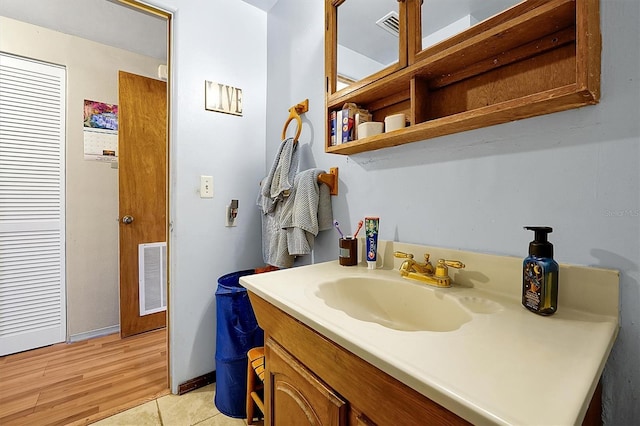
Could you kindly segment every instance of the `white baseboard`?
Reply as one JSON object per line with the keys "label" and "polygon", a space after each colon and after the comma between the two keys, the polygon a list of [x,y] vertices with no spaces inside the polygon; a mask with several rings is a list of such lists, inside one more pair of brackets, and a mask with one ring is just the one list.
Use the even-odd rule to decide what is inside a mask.
{"label": "white baseboard", "polygon": [[98,337],[120,332],[120,325],[114,325],[116,326],[107,327],[100,329],[90,331],[69,336],[68,342],[71,343],[86,340],[93,338]]}

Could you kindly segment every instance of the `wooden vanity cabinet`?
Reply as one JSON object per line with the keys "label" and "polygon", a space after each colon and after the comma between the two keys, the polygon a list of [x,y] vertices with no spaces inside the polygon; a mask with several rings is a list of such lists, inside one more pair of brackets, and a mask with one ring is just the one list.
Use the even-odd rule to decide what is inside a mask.
{"label": "wooden vanity cabinet", "polygon": [[327,386],[272,339],[268,339],[265,345],[265,355],[269,362],[269,367],[266,371],[266,382],[265,407],[269,407],[267,424],[282,426],[297,426],[307,424],[313,425],[344,426],[348,424],[346,419],[347,405],[345,401],[331,389]]}
{"label": "wooden vanity cabinet", "polygon": [[465,420],[430,400],[342,347],[324,337],[253,293],[249,292],[250,299],[259,324],[265,331],[265,411],[265,426],[307,425],[327,425],[380,426],[401,424],[405,426],[432,424],[445,425],[468,425]]}

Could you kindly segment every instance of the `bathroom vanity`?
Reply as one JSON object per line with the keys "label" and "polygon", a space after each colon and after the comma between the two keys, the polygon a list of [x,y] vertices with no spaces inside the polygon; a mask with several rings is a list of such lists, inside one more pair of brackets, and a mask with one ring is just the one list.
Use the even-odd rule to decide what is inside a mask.
{"label": "bathroom vanity", "polygon": [[[268,414],[272,425],[300,425],[307,424],[330,425],[389,425],[398,424],[398,419],[402,419],[402,425],[445,424],[468,424],[462,418],[447,410],[350,352],[301,323],[261,298],[251,294],[252,304],[262,326],[268,331],[265,346],[269,375],[265,404],[273,410]],[[317,421],[308,421],[309,416]]]}
{"label": "bathroom vanity", "polygon": [[[520,305],[522,259],[390,242],[380,242],[379,269],[367,270],[365,261],[356,267],[342,267],[335,261],[240,278],[248,291],[260,326],[265,330],[266,373],[265,378],[266,424],[280,426],[305,424],[344,425],[501,424],[598,424],[600,407],[598,382],[618,331],[618,275],[616,271],[560,264],[559,310],[553,317],[542,317],[531,313]],[[460,259],[467,268],[451,272],[453,288],[434,288],[401,277],[397,270],[402,260],[392,258],[395,249],[420,256],[427,251],[434,258]]]}

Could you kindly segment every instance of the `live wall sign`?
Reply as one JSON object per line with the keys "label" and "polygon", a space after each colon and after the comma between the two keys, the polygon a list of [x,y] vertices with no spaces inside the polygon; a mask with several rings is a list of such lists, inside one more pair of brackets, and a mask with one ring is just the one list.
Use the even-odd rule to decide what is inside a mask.
{"label": "live wall sign", "polygon": [[207,110],[242,116],[242,89],[210,81],[205,81],[205,109]]}

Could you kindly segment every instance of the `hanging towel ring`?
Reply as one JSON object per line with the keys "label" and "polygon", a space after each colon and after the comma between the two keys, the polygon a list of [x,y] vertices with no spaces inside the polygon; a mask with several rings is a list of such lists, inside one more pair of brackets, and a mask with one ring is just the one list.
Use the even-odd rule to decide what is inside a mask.
{"label": "hanging towel ring", "polygon": [[284,126],[282,133],[282,140],[284,140],[286,136],[286,132],[289,125],[291,121],[295,119],[297,125],[296,132],[294,138],[294,143],[297,143],[302,129],[302,122],[300,114],[304,113],[308,111],[308,99],[305,99],[304,101],[296,105],[289,108],[289,116]]}
{"label": "hanging towel ring", "polygon": [[289,116],[284,126],[282,134],[282,140],[284,140],[286,136],[287,127],[292,120],[296,119],[297,126],[294,138],[294,143],[297,143],[301,132],[302,125],[302,121],[295,109],[295,107],[289,108]]}

